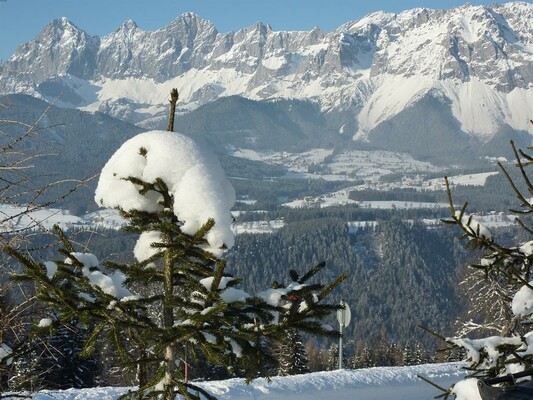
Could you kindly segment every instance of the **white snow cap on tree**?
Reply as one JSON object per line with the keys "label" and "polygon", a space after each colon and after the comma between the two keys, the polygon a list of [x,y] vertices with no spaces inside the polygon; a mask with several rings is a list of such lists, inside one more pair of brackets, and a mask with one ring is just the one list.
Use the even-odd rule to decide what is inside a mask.
{"label": "white snow cap on tree", "polygon": [[161,233],[156,231],[149,231],[141,233],[134,248],[134,256],[138,261],[142,261],[146,260],[156,254],[161,250],[156,247],[154,247],[150,244],[162,242],[163,238]]}
{"label": "white snow cap on tree", "polygon": [[[123,301],[127,301],[137,298],[123,285],[126,278],[124,274],[119,271],[115,271],[111,273],[106,272],[101,266],[96,256],[90,253],[79,253],[75,252],[70,254],[70,257],[65,260],[65,264],[73,265],[73,257],[83,265],[82,272],[84,276],[88,278],[91,285],[99,288],[105,293]],[[79,296],[91,302],[95,299],[88,297],[82,293]]]}
{"label": "white snow cap on tree", "polygon": [[[141,211],[159,211],[163,208],[159,203],[159,197],[154,191],[142,196],[139,192],[139,187],[124,179],[134,177],[151,184],[158,178],[162,179],[168,187],[170,193],[174,198],[174,213],[183,224],[181,228],[184,233],[193,234],[212,217],[216,222],[206,238],[213,250],[225,245],[230,248],[234,242],[234,236],[231,230],[232,219],[230,211],[235,201],[235,192],[225,175],[215,155],[192,139],[183,135],[166,131],[150,131],[138,135],[127,141],[117,150],[102,170],[95,195],[95,200],[100,206],[112,208],[120,207],[126,211],[134,209]],[[146,155],[141,155],[141,148],[146,149]]]}
{"label": "white snow cap on tree", "polygon": [[511,303],[513,314],[519,316],[527,316],[533,314],[533,290],[529,289],[533,286],[533,281],[529,281],[528,285],[523,285],[515,294]]}

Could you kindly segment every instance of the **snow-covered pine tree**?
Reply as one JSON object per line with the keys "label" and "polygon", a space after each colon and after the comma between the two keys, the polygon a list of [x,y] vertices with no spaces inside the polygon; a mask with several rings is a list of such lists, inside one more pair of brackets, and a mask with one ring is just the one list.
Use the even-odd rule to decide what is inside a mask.
{"label": "snow-covered pine tree", "polygon": [[403,360],[402,365],[413,365],[413,351],[409,342],[407,342],[404,346],[402,352],[402,358]]}
{"label": "snow-covered pine tree", "polygon": [[[65,258],[54,262],[39,263],[12,248],[5,250],[26,267],[25,272],[17,278],[36,281],[39,299],[49,305],[59,316],[52,327],[74,317],[95,327],[84,348],[84,354],[91,354],[101,336],[115,344],[121,355],[148,380],[140,382],[139,392],[125,395],[130,398],[161,398],[171,400],[178,392],[189,399],[215,398],[188,380],[186,364],[203,356],[209,364],[232,366],[241,365],[248,378],[254,379],[269,356],[262,345],[265,339],[280,340],[288,329],[297,329],[308,333],[338,337],[338,332],[322,323],[323,318],[338,309],[338,305],[325,303],[325,298],[345,277],[340,276],[327,285],[308,283],[325,265],[319,264],[301,277],[291,272],[292,280],[285,286],[279,284],[253,296],[237,288],[239,280],[225,273],[225,262],[218,257],[233,241],[231,208],[236,197],[215,156],[186,136],[165,131],[150,131],[126,141],[103,168],[95,195],[98,204],[105,207],[116,208],[129,223],[127,230],[140,235],[133,252],[138,262],[132,265],[101,264],[93,254],[77,252],[67,238],[57,229],[64,246],[61,252]],[[146,297],[135,294],[130,288],[135,285],[159,285],[159,291]],[[133,356],[121,345],[125,335],[138,351]]]}
{"label": "snow-covered pine tree", "polygon": [[10,357],[13,351],[11,347],[3,342],[8,338],[3,338],[7,335],[10,323],[8,312],[9,307],[6,300],[7,294],[7,290],[5,286],[1,284],[0,289],[0,398],[3,397],[2,393],[8,389],[8,381],[11,374],[12,366],[12,358]]}
{"label": "snow-covered pine tree", "polygon": [[53,387],[62,389],[73,388],[88,388],[94,386],[97,369],[97,361],[94,356],[84,357],[80,357],[84,342],[87,341],[88,329],[84,327],[76,320],[72,320],[67,324],[62,324],[47,341],[50,354],[45,361],[43,366],[47,371],[43,376],[43,381],[47,387]]}
{"label": "snow-covered pine tree", "polygon": [[[16,364],[20,359],[24,357],[28,350],[27,344],[30,339],[29,332],[31,328],[32,320],[36,311],[35,301],[34,297],[26,287],[16,285],[9,282],[3,282],[0,286],[0,399],[5,398],[3,393],[24,388],[32,385],[39,377],[30,370],[22,376],[17,377]],[[19,290],[12,290],[15,286]],[[16,385],[14,379],[16,378]]]}
{"label": "snow-covered pine tree", "polygon": [[333,370],[337,370],[339,366],[339,346],[334,343],[330,345],[328,354],[327,369],[329,371]]}
{"label": "snow-covered pine tree", "polygon": [[387,351],[387,357],[390,362],[389,366],[396,366],[401,365],[402,361],[402,355],[400,347],[394,342],[390,342]]}
{"label": "snow-covered pine tree", "polygon": [[349,367],[353,369],[369,368],[377,366],[377,363],[375,350],[367,345],[362,346],[358,348],[358,349],[355,353],[351,358],[349,362]]}
{"label": "snow-covered pine tree", "polygon": [[414,365],[418,365],[426,363],[430,361],[430,358],[427,352],[420,341],[416,341],[414,346],[412,364]]}
{"label": "snow-covered pine tree", "polygon": [[279,366],[278,371],[278,375],[283,376],[302,374],[309,372],[307,354],[298,331],[294,329],[289,329],[286,333],[285,338],[277,344],[278,360]]}
{"label": "snow-covered pine tree", "polygon": [[[451,349],[463,349],[472,374],[470,379],[459,382],[447,392],[448,396],[454,396],[459,400],[478,400],[478,381],[490,378],[506,376],[511,373],[516,373],[533,368],[533,331],[531,327],[531,317],[533,313],[533,283],[532,279],[533,269],[533,240],[510,246],[499,243],[487,228],[466,212],[467,203],[460,210],[455,207],[448,183],[446,178],[451,211],[451,218],[448,223],[456,225],[461,229],[469,247],[485,252],[478,263],[471,265],[472,271],[484,285],[496,285],[499,289],[490,292],[499,294],[501,303],[511,311],[510,317],[505,324],[501,324],[502,314],[497,316],[498,322],[492,326],[503,326],[498,334],[474,339],[462,336],[443,338],[449,344]],[[533,212],[533,203],[531,199],[533,188],[527,169],[533,164],[533,157],[525,151],[517,150],[513,142],[511,143],[516,159],[516,165],[523,182],[515,182],[502,164],[498,163],[502,172],[506,177],[519,202],[519,207],[511,211],[518,215],[517,222],[524,230],[527,236],[531,237],[533,230],[528,224],[528,215]],[[502,384],[515,384],[513,378]]]}
{"label": "snow-covered pine tree", "polygon": [[372,350],[375,362],[375,366],[389,366],[394,365],[393,343],[390,341],[385,327],[383,326],[381,330],[380,338],[378,340],[374,340],[374,343],[372,347]]}

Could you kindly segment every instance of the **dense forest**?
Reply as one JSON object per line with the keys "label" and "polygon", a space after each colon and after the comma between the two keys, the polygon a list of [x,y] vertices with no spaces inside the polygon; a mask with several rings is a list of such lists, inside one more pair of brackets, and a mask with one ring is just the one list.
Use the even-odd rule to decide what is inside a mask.
{"label": "dense forest", "polygon": [[346,273],[348,278],[334,294],[337,301],[343,299],[351,306],[353,323],[347,329],[348,339],[366,344],[373,344],[384,330],[391,341],[402,342],[419,340],[432,348],[435,344],[434,340],[416,326],[421,324],[441,332],[448,331],[459,313],[460,304],[454,290],[458,269],[465,262],[467,254],[453,232],[445,227],[437,229],[430,229],[419,223],[407,223],[396,219],[382,222],[375,227],[360,228],[355,234],[350,234],[344,221],[337,218],[320,218],[290,223],[279,231],[268,235],[246,234],[238,236],[234,247],[226,256],[230,269],[238,276],[243,276],[243,286],[250,290],[262,287],[282,278],[288,269],[300,270],[324,260],[330,277],[340,273]]}

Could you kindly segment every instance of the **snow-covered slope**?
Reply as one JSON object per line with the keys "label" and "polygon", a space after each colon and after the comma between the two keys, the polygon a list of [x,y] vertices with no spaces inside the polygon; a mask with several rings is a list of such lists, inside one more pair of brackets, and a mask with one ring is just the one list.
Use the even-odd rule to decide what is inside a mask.
{"label": "snow-covered slope", "polygon": [[[221,400],[243,400],[247,399],[266,400],[306,400],[310,399],[323,400],[333,399],[339,400],[429,400],[440,394],[435,388],[419,379],[417,375],[423,376],[445,388],[462,379],[464,375],[458,364],[435,364],[406,367],[384,367],[361,370],[345,370],[313,373],[287,377],[273,377],[270,383],[264,379],[257,379],[246,385],[242,379],[233,379],[221,381],[202,382],[197,384]],[[99,400],[103,399],[114,400],[126,392],[128,388],[96,388],[82,390],[72,389],[61,391],[42,391],[32,397],[37,400],[44,400],[52,397],[58,400]]]}
{"label": "snow-covered slope", "polygon": [[156,31],[145,32],[128,20],[114,32],[101,38],[90,36],[64,18],[50,22],[36,38],[19,47],[0,72],[0,89],[4,92],[22,92],[51,98],[63,91],[62,105],[100,111],[149,126],[153,117],[165,112],[169,87],[179,87],[182,112],[224,96],[238,95],[254,99],[296,98],[317,101],[324,112],[339,113],[338,128],[341,133],[365,139],[377,125],[388,120],[429,94],[440,99],[451,111],[465,132],[488,139],[504,126],[533,133],[529,120],[533,93],[533,5],[522,1],[489,7],[468,5],[449,10],[413,9],[397,14],[378,12],[348,23],[329,33],[317,29],[307,32],[273,31],[270,26],[259,23],[236,32],[219,33],[212,23],[192,13],[181,15],[168,25]]}
{"label": "snow-covered slope", "polygon": [[[54,208],[41,208],[29,206],[17,206],[0,203],[0,233],[9,233],[27,230],[51,230],[54,225],[58,225],[61,229],[65,230],[72,229],[76,230],[87,229],[111,229],[118,230],[123,228],[127,224],[126,220],[122,218],[117,209],[102,209],[80,216],[73,215],[68,211],[64,209]],[[239,211],[235,211],[233,214],[236,220],[231,227],[234,234],[237,235],[245,233],[271,233],[285,226],[283,219],[238,222]]]}

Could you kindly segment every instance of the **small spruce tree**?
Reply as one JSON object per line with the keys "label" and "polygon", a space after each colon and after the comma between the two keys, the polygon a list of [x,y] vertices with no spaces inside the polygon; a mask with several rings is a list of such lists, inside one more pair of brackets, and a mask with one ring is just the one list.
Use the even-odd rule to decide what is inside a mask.
{"label": "small spruce tree", "polygon": [[402,353],[402,361],[403,359],[402,365],[409,366],[409,365],[413,365],[413,352],[411,348],[411,346],[409,342],[407,342],[403,348]]}
{"label": "small spruce tree", "polygon": [[301,337],[297,330],[293,329],[289,329],[284,339],[278,343],[278,360],[279,366],[278,371],[278,375],[283,376],[302,374],[309,372],[307,354],[301,339]]}
{"label": "small spruce tree", "polygon": [[327,367],[327,371],[336,370],[339,368],[339,346],[334,343],[330,345],[328,354]]}
{"label": "small spruce tree", "polygon": [[[83,355],[90,355],[101,337],[113,343],[126,364],[139,371],[139,390],[122,397],[141,399],[155,398],[172,399],[179,393],[188,399],[215,398],[189,380],[187,366],[192,361],[203,360],[209,364],[241,369],[252,380],[270,360],[271,356],[265,349],[265,339],[272,341],[280,340],[290,329],[338,338],[338,332],[322,323],[323,318],[338,309],[338,305],[325,303],[325,298],[345,277],[340,276],[327,285],[309,282],[326,265],[322,262],[300,277],[295,271],[291,271],[288,285],[275,283],[273,287],[253,296],[237,288],[239,280],[227,274],[225,262],[219,257],[223,250],[233,244],[230,209],[236,197],[214,156],[189,138],[169,132],[154,131],[141,134],[129,140],[119,149],[102,170],[95,198],[100,205],[117,208],[129,224],[127,230],[140,236],[134,251],[138,263],[123,265],[108,262],[102,265],[94,255],[77,251],[65,235],[55,228],[64,246],[60,251],[64,258],[53,262],[40,263],[9,246],[6,251],[27,268],[16,279],[36,281],[38,298],[52,308],[58,316],[51,326],[56,327],[74,317],[93,329],[83,349]],[[141,296],[135,293],[131,287],[152,285],[160,289],[152,294]],[[123,346],[125,336],[135,351],[131,352]]]}

